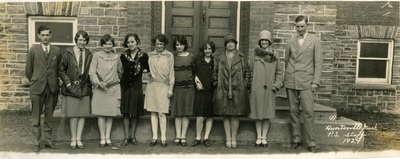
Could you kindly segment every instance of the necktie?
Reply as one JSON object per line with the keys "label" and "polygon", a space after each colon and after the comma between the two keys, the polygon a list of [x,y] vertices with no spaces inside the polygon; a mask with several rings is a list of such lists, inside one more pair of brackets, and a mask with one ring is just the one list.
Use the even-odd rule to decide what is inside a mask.
{"label": "necktie", "polygon": [[83,64],[83,58],[82,60],[83,54],[82,56],[83,52],[82,50],[78,51],[80,52],[79,59],[79,64],[78,62],[79,69],[82,75],[83,72],[82,70]]}
{"label": "necktie", "polygon": [[44,49],[46,60],[48,56],[48,54],[49,50],[48,52],[48,47],[46,46],[44,46]]}

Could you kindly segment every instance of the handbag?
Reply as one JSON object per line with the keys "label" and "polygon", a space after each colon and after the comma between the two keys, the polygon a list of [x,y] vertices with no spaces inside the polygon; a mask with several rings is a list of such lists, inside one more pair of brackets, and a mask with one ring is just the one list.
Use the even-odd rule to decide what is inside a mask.
{"label": "handbag", "polygon": [[88,94],[85,93],[89,91],[90,91],[91,87],[87,82],[80,82],[83,80],[78,80],[71,82],[71,84],[68,88],[64,83],[61,90],[61,92],[63,95],[75,97],[80,98]]}

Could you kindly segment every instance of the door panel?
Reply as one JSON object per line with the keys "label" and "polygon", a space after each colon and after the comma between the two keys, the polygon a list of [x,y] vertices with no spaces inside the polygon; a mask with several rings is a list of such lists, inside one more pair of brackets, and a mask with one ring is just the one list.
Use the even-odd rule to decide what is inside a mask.
{"label": "door panel", "polygon": [[222,51],[224,47],[224,36],[229,33],[233,33],[235,36],[236,30],[236,12],[237,2],[230,2],[198,1],[193,1],[189,2],[183,1],[175,2],[171,1],[166,3],[166,35],[171,41],[170,50],[172,47],[172,41],[176,35],[185,35],[189,44],[189,52],[197,53],[201,44],[208,40],[213,40],[216,44],[217,51]]}
{"label": "door panel", "polygon": [[177,35],[184,35],[188,42],[189,47],[188,51],[193,52],[197,51],[199,46],[199,25],[200,21],[199,20],[200,2],[196,2],[192,1],[190,2],[186,2],[182,1],[176,2],[170,1],[172,2],[166,2],[166,35],[170,40],[170,44],[168,49],[172,51],[173,41]]}
{"label": "door panel", "polygon": [[220,2],[222,1],[216,2],[213,1],[209,2],[202,2],[202,14],[206,13],[206,24],[201,26],[204,33],[202,33],[201,41],[204,42],[208,40],[214,41],[216,45],[217,51],[222,51],[224,47],[224,36],[229,33],[233,33],[235,36],[236,30],[236,9],[237,5],[236,2]]}

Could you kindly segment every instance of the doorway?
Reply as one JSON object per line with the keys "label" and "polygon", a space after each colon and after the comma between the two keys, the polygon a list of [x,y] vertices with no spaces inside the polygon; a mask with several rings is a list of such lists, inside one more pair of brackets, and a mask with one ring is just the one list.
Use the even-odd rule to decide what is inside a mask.
{"label": "doorway", "polygon": [[236,37],[236,20],[237,2],[219,1],[179,1],[177,2],[171,1],[165,3],[166,8],[165,21],[166,29],[165,34],[173,40],[178,35],[183,35],[187,38],[189,46],[188,51],[197,54],[199,53],[199,47],[208,40],[215,41],[217,52],[224,48],[224,36],[229,33],[232,33]]}

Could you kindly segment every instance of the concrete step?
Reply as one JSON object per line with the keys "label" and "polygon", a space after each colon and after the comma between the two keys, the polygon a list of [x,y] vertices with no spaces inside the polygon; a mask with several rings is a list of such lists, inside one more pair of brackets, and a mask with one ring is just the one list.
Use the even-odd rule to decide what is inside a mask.
{"label": "concrete step", "polygon": [[[328,121],[335,120],[337,115],[336,109],[334,109],[330,107],[318,104],[315,104],[314,111],[314,120],[317,121]],[[276,114],[277,118],[286,118],[290,116],[289,106],[287,105],[278,105],[276,108]]]}
{"label": "concrete step", "polygon": [[[361,125],[361,123],[344,118],[339,118],[341,119],[330,121],[316,121],[314,128],[317,143],[321,145],[346,146],[347,147],[363,147],[364,143],[364,132],[363,127],[355,127],[355,125]],[[268,138],[269,142],[273,143],[286,144],[290,144],[290,128],[288,119],[282,119],[278,118],[272,120],[272,126]],[[238,136],[238,145],[250,145],[254,144],[256,137],[254,120],[244,119],[240,121],[240,128]],[[149,116],[144,116],[139,119],[136,133],[136,137],[139,143],[149,143],[152,137],[150,121]],[[68,120],[65,118],[57,118],[52,124],[55,129],[55,138],[57,141],[64,142],[70,140],[70,136]],[[99,136],[96,118],[88,118],[86,121],[83,137],[84,140],[99,140]],[[216,118],[209,139],[215,143],[221,143],[225,142],[225,137],[223,125],[221,118]],[[112,130],[112,139],[114,142],[118,142],[124,138],[122,118],[115,118]],[[175,137],[175,131],[173,119],[169,118],[168,122],[167,137],[168,142],[172,142]],[[191,143],[195,138],[195,120],[191,120],[187,135],[188,142]]]}

